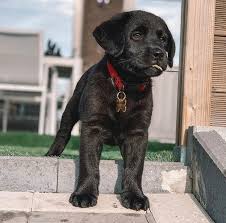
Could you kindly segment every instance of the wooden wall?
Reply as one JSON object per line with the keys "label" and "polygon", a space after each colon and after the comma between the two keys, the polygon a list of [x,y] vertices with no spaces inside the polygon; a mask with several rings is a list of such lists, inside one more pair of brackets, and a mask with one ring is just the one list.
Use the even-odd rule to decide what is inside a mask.
{"label": "wooden wall", "polygon": [[215,0],[184,0],[184,13],[183,15],[184,19],[183,28],[182,49],[181,72],[179,82],[179,91],[180,99],[179,97],[178,117],[179,117],[177,129],[177,145],[186,145],[186,132],[189,126],[196,125],[208,126],[210,123],[210,114],[211,86],[213,53],[214,32],[215,10]]}
{"label": "wooden wall", "polygon": [[216,0],[215,19],[214,41],[213,64],[212,82],[211,95],[211,106],[210,125],[215,126],[222,126],[226,127],[226,0]]}
{"label": "wooden wall", "polygon": [[177,144],[182,145],[186,145],[186,131],[188,127],[193,125],[214,126],[221,126],[226,127],[226,0],[184,0],[184,31],[182,41],[182,45],[181,76],[179,84],[180,88],[180,96],[178,114],[178,125]]}

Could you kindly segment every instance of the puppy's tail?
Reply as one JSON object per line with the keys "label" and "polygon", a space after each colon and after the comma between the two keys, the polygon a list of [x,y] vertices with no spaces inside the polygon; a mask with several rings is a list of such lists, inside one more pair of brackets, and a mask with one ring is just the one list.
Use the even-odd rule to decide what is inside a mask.
{"label": "puppy's tail", "polygon": [[88,76],[88,73],[85,73],[81,78],[77,84],[73,94],[68,103],[63,113],[61,121],[59,130],[58,131],[54,141],[49,150],[46,154],[46,156],[60,156],[68,142],[71,136],[71,132],[73,128],[74,125],[78,122],[79,118],[79,113],[78,109],[81,95],[86,84]]}

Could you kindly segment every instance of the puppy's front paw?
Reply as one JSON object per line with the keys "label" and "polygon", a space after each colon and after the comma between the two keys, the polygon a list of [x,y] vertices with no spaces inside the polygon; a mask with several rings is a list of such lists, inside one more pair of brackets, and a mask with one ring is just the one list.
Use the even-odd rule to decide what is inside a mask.
{"label": "puppy's front paw", "polygon": [[149,209],[149,201],[147,197],[143,195],[142,197],[136,195],[138,194],[131,192],[126,192],[121,195],[121,201],[122,205],[126,208],[129,208],[138,211],[138,210],[142,210],[147,211],[145,210]]}
{"label": "puppy's front paw", "polygon": [[97,197],[95,195],[89,194],[83,194],[79,195],[77,194],[76,196],[76,193],[72,193],[71,197],[70,197],[69,201],[73,206],[77,207],[86,208],[95,206],[97,203]]}

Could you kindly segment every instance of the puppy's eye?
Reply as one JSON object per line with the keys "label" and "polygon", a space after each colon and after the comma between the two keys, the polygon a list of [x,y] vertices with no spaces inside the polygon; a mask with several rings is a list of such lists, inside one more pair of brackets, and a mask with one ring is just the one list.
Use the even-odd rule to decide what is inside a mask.
{"label": "puppy's eye", "polygon": [[133,39],[135,41],[139,41],[143,39],[143,34],[141,32],[137,31],[133,32],[131,35],[131,39]]}
{"label": "puppy's eye", "polygon": [[167,38],[165,36],[161,36],[159,39],[163,42],[166,42]]}
{"label": "puppy's eye", "polygon": [[167,36],[164,34],[162,30],[158,30],[157,33],[158,38],[164,43],[167,42]]}

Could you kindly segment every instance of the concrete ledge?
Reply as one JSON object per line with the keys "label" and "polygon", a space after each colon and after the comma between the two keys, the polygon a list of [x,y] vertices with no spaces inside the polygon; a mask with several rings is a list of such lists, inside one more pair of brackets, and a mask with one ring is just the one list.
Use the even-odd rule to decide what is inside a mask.
{"label": "concrete ledge", "polygon": [[[147,193],[174,192],[178,193],[191,192],[191,181],[189,171],[189,169],[180,163],[154,162],[150,162],[146,161],[144,166],[144,170],[142,183],[144,192]],[[123,161],[108,161],[104,160],[100,162],[100,185],[99,187],[100,193],[119,193],[121,190],[121,185],[123,166]],[[72,192],[77,184],[78,173],[79,169],[78,161],[68,160],[59,160],[59,166],[58,185],[57,192],[64,193]]]}
{"label": "concrete ledge", "polygon": [[[64,159],[50,158],[20,157],[0,157],[0,191],[26,191],[49,192],[69,193],[74,191],[77,181],[79,169],[78,161]],[[143,189],[145,193],[175,192],[178,193],[191,192],[191,181],[189,168],[180,163],[151,162],[147,161],[145,163],[143,177]],[[121,191],[122,169],[123,164],[122,161],[107,161],[105,160],[100,162],[100,175],[101,179],[99,189],[101,193],[118,193]]]}
{"label": "concrete ledge", "polygon": [[[205,144],[205,143],[210,144],[211,142],[211,145],[207,145],[205,146],[206,148],[208,147],[212,148],[212,145],[213,143],[218,146],[217,147],[223,143],[226,142],[226,128],[222,127],[208,126],[191,126],[188,130],[188,138],[187,147],[190,148],[186,150],[186,160],[185,164],[188,166],[191,166],[192,158],[193,139],[194,135],[196,137],[200,137],[200,141]],[[210,134],[210,132],[215,132],[216,135],[219,135],[215,137],[211,137],[211,140],[206,139],[202,140],[202,136],[208,138],[207,134]],[[210,154],[212,149],[206,149],[210,152]],[[215,154],[214,156],[218,154],[214,153]],[[212,143],[211,141],[212,139],[213,141]]]}
{"label": "concrete ledge", "polygon": [[210,157],[215,164],[226,177],[226,143],[224,139],[214,130],[210,130],[212,131],[200,132],[198,132],[194,133],[194,136],[199,142],[202,146],[203,148]]}
{"label": "concrete ledge", "polygon": [[56,192],[57,184],[57,178],[58,160],[54,158],[52,159],[47,158],[19,157],[4,157],[0,156],[0,190],[9,191],[28,191],[51,192]]}
{"label": "concrete ledge", "polygon": [[218,223],[225,223],[226,215],[226,196],[224,196],[226,193],[226,179],[225,175],[226,171],[226,144],[224,138],[224,133],[226,132],[226,128],[217,128],[213,127],[211,128],[199,127],[194,129],[194,133],[190,132],[190,147],[187,149],[191,151],[191,162],[193,181],[193,193],[204,208],[214,221]]}
{"label": "concrete ledge", "polygon": [[[73,207],[68,201],[70,194],[50,193],[30,193],[24,192],[24,193],[10,192],[2,192],[0,195],[0,220],[4,219],[7,221],[1,221],[14,223],[18,222],[23,223],[45,222],[56,223],[60,223],[64,222],[75,223],[89,222],[96,223],[173,223],[180,223],[184,222],[189,223],[211,223],[212,221],[201,207],[197,203],[193,195],[189,194],[147,194],[150,202],[150,209],[147,213],[143,211],[135,211],[122,207],[120,203],[118,195],[112,195],[102,194],[99,196],[97,206],[90,208],[81,208]],[[29,201],[27,206],[29,207],[18,212],[18,207],[21,202],[21,198],[26,198],[22,202]],[[7,204],[9,200],[13,200],[11,206],[6,208],[5,204]]]}
{"label": "concrete ledge", "polygon": [[209,132],[214,130],[215,131],[226,141],[226,128],[224,127],[208,126],[194,126],[193,128],[192,126],[194,134],[196,132]]}

